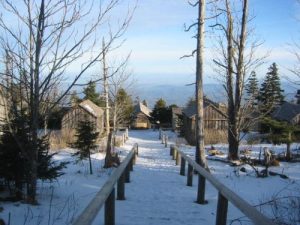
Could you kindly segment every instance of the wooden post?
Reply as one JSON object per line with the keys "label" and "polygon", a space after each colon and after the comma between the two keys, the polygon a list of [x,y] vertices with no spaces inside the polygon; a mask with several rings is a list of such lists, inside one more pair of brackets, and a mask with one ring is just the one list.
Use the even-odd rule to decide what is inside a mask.
{"label": "wooden post", "polygon": [[192,186],[193,184],[193,169],[192,165],[188,164],[188,168],[187,181],[187,186]]}
{"label": "wooden post", "polygon": [[130,172],[131,171],[133,171],[133,163],[134,157],[132,157],[129,163]]}
{"label": "wooden post", "polygon": [[165,134],[163,134],[161,139],[161,143],[164,144],[165,138]]}
{"label": "wooden post", "polygon": [[197,203],[201,204],[205,204],[208,202],[205,199],[205,185],[206,181],[205,177],[204,177],[200,174],[198,172],[198,184],[197,199]]}
{"label": "wooden post", "polygon": [[124,171],[118,180],[117,187],[117,200],[125,200],[125,176]]}
{"label": "wooden post", "polygon": [[172,161],[173,160],[177,159],[176,158],[177,151],[176,148],[174,148],[173,153]]}
{"label": "wooden post", "polygon": [[171,145],[170,148],[170,156],[173,156],[174,152],[174,150],[175,146],[173,145]]}
{"label": "wooden post", "polygon": [[139,153],[139,147],[140,146],[136,145],[136,154],[138,157]]}
{"label": "wooden post", "polygon": [[128,164],[125,170],[125,183],[130,183],[130,168],[129,164]]}
{"label": "wooden post", "polygon": [[167,149],[168,145],[168,137],[169,136],[165,135],[165,146]]}
{"label": "wooden post", "polygon": [[133,165],[137,164],[136,163],[136,159],[137,155],[136,151],[134,151],[133,160]]}
{"label": "wooden post", "polygon": [[176,153],[176,160],[175,165],[179,165],[180,161],[180,154],[177,150]]}
{"label": "wooden post", "polygon": [[218,199],[217,211],[216,218],[216,225],[226,225],[227,218],[228,204],[228,200],[220,193],[219,192]]}
{"label": "wooden post", "polygon": [[115,225],[115,188],[113,188],[109,196],[105,202],[105,225]]}
{"label": "wooden post", "polygon": [[181,162],[180,171],[180,175],[185,176],[185,160],[182,156],[181,158]]}

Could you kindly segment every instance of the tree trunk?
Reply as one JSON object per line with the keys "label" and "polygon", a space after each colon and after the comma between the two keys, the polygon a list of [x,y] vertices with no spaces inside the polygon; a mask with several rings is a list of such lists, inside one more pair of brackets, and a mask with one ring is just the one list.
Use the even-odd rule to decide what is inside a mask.
{"label": "tree trunk", "polygon": [[112,145],[111,147],[112,143],[112,132],[110,132],[108,136],[107,144],[106,148],[106,152],[105,161],[104,168],[110,168],[111,166],[112,158],[111,151]]}
{"label": "tree trunk", "polygon": [[244,69],[244,58],[245,46],[247,35],[247,29],[248,7],[248,0],[243,0],[243,11],[241,24],[240,33],[238,41],[238,52],[236,70],[236,75],[235,86],[233,86],[233,62],[237,60],[235,60],[233,45],[234,41],[233,22],[232,13],[230,8],[230,4],[228,0],[226,0],[227,22],[227,53],[228,57],[227,76],[228,107],[228,140],[229,148],[228,159],[233,160],[239,159],[239,154],[238,147],[239,149],[240,127],[243,120],[241,113],[241,102],[243,93],[245,72]]}
{"label": "tree trunk", "polygon": [[[39,77],[40,69],[40,57],[42,46],[43,35],[44,29],[44,0],[41,0],[40,11],[38,22],[36,38],[34,46],[36,46],[35,50],[34,61],[31,62],[32,70],[31,69],[32,79],[32,84],[33,88],[31,94],[32,94],[31,99],[31,127],[30,131],[31,133],[32,143],[29,155],[29,169],[28,180],[27,199],[29,203],[36,204],[36,193],[37,183],[38,175],[37,177],[38,159],[38,136],[39,120],[40,98],[39,100],[40,94],[40,81]],[[34,34],[31,34],[32,39]],[[30,59],[33,60],[33,58]]]}
{"label": "tree trunk", "polygon": [[108,136],[110,131],[110,127],[109,120],[110,122],[109,113],[109,104],[108,87],[107,72],[106,61],[106,57],[105,42],[103,38],[102,48],[103,54],[103,60],[102,58],[103,64],[103,83],[104,87],[105,105],[105,125],[106,135]]}
{"label": "tree trunk", "polygon": [[205,9],[206,5],[205,0],[200,0],[198,4],[199,5],[198,12],[198,20],[197,47],[196,70],[196,104],[197,109],[196,120],[196,162],[203,167],[207,168],[207,164],[205,156],[204,139],[204,133],[203,98],[203,78],[204,46],[204,42],[205,36],[204,29],[205,23],[204,25],[205,19]]}

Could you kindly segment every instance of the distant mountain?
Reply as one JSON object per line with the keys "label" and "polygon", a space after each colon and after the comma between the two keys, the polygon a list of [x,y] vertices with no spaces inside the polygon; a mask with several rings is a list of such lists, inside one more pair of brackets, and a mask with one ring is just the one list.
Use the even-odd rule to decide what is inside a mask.
{"label": "distant mountain", "polygon": [[[137,94],[141,101],[145,99],[150,107],[153,107],[155,103],[159,98],[163,98],[167,103],[167,105],[175,104],[179,106],[185,106],[185,105],[190,97],[194,97],[195,89],[194,85],[189,86],[181,85],[150,85],[144,84],[139,86],[136,90]],[[221,84],[215,84],[211,83],[209,84],[204,84],[204,94],[211,99],[216,102],[222,102],[226,103],[226,97],[224,89]],[[287,101],[291,101],[294,97],[296,93],[297,88],[289,83],[282,82],[282,89],[284,90],[284,94]]]}
{"label": "distant mountain", "polygon": [[[184,106],[187,102],[190,97],[194,97],[195,89],[194,85],[190,86],[180,85],[144,85],[140,85],[136,91],[141,101],[145,99],[148,103],[150,107],[153,107],[155,103],[159,98],[163,98],[167,103],[167,105],[175,104],[179,106]],[[221,102],[225,100],[224,91],[221,84],[204,84],[204,94],[213,100],[217,102]]]}

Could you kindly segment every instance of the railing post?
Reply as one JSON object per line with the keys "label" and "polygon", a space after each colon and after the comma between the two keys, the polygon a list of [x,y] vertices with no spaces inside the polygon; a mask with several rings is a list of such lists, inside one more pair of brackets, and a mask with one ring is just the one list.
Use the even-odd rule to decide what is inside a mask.
{"label": "railing post", "polygon": [[134,151],[133,158],[133,165],[137,164],[136,163],[136,159],[137,155],[136,151]]}
{"label": "railing post", "polygon": [[176,151],[176,160],[175,165],[179,165],[180,157],[180,155],[178,151]]}
{"label": "railing post", "polygon": [[174,150],[175,146],[173,145],[171,145],[170,148],[170,156],[173,156],[174,152]]}
{"label": "railing post", "polygon": [[115,188],[113,188],[110,194],[105,203],[105,225],[115,225]]}
{"label": "railing post", "polygon": [[205,185],[206,181],[205,177],[204,177],[200,174],[198,172],[198,184],[197,199],[197,203],[201,204],[205,204],[208,202],[205,199]]}
{"label": "railing post", "polygon": [[118,180],[117,187],[117,200],[125,200],[125,176],[124,171]]}
{"label": "railing post", "polygon": [[163,134],[161,140],[161,144],[164,144],[165,138],[165,134]]}
{"label": "railing post", "polygon": [[217,211],[216,218],[216,225],[226,225],[227,218],[228,204],[228,200],[220,193],[219,192],[218,199]]}
{"label": "railing post", "polygon": [[188,164],[188,168],[187,181],[187,186],[192,186],[193,184],[193,169],[192,165]]}
{"label": "railing post", "polygon": [[128,128],[126,128],[125,131],[126,136],[126,140],[130,139],[129,138],[128,132]]}
{"label": "railing post", "polygon": [[165,139],[165,146],[167,149],[168,145],[168,136],[166,134]]}
{"label": "railing post", "polygon": [[176,159],[177,149],[174,147],[173,151],[172,160],[175,160]]}
{"label": "railing post", "polygon": [[133,170],[134,156],[133,156],[129,162],[129,167],[130,171],[134,171]]}
{"label": "railing post", "polygon": [[159,129],[159,140],[161,140],[162,136],[162,131],[160,127]]}
{"label": "railing post", "polygon": [[125,183],[130,183],[130,168],[129,164],[128,164],[125,170]]}
{"label": "railing post", "polygon": [[137,143],[136,145],[136,154],[138,157],[139,153],[139,147]]}
{"label": "railing post", "polygon": [[180,175],[185,176],[185,160],[182,156],[181,158],[181,162],[180,171]]}

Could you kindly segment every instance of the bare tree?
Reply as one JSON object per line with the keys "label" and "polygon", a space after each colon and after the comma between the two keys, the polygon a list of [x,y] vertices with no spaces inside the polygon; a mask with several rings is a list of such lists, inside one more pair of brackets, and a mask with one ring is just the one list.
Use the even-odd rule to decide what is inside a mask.
{"label": "bare tree", "polygon": [[[14,83],[20,84],[22,95],[22,102],[29,118],[31,145],[30,151],[27,151],[29,162],[29,180],[27,190],[27,200],[32,203],[36,202],[37,169],[38,155],[38,139],[39,117],[41,112],[48,114],[66,95],[85,73],[98,61],[102,59],[103,48],[96,52],[94,51],[98,45],[98,35],[100,30],[106,35],[108,40],[104,48],[106,50],[119,38],[123,35],[130,21],[132,14],[127,12],[124,20],[114,29],[110,26],[109,17],[112,12],[119,5],[119,0],[108,0],[105,4],[101,1],[68,0],[48,1],[42,0],[38,1],[26,0],[17,3],[9,0],[1,0],[2,12],[0,23],[1,32],[0,41],[2,48],[8,52],[14,64],[13,72],[8,74],[6,73],[1,73],[3,81],[7,79]],[[50,91],[67,79],[70,84],[50,102],[46,99],[48,98]],[[71,76],[66,76],[69,69],[77,65],[81,67]],[[47,110],[41,110],[42,103],[47,103]],[[4,89],[10,88],[3,82],[1,84]]]}
{"label": "bare tree", "polygon": [[111,76],[109,80],[109,86],[110,100],[112,107],[111,113],[113,122],[113,130],[116,131],[120,125],[128,124],[128,115],[133,103],[130,104],[130,97],[127,92],[132,86],[134,81],[132,79],[132,72],[128,70],[128,62],[130,55],[128,55],[126,59],[116,67],[111,66],[112,73],[115,76]]}
{"label": "bare tree", "polygon": [[[251,40],[251,35],[253,35],[253,30],[248,28],[249,18],[248,11],[248,0],[234,1],[226,0],[222,0],[221,3],[224,3],[224,7],[219,7],[220,3],[216,6],[216,10],[220,12],[216,22],[217,23],[212,26],[222,33],[218,37],[218,48],[219,56],[214,59],[214,63],[216,64],[218,73],[224,75],[224,87],[227,95],[228,111],[228,137],[229,149],[228,158],[234,160],[239,158],[239,154],[238,150],[242,128],[251,125],[247,119],[252,112],[248,106],[252,104],[243,104],[244,88],[247,74],[254,68],[262,63],[265,57],[256,57],[255,50],[262,44],[255,40]],[[237,9],[236,7],[241,7],[241,9]]]}
{"label": "bare tree", "polygon": [[204,43],[205,35],[204,31],[205,25],[205,14],[206,0],[199,0],[198,5],[198,12],[197,45],[196,68],[196,101],[197,105],[196,124],[196,162],[207,169],[207,164],[205,156],[204,139],[204,119],[203,100],[204,102],[203,95],[203,91],[204,59]]}
{"label": "bare tree", "polygon": [[197,48],[193,51],[191,55],[186,55],[180,58],[193,56],[196,52],[196,74],[195,91],[196,107],[197,111],[196,116],[196,146],[195,159],[197,163],[206,168],[208,168],[205,156],[204,141],[204,122],[203,99],[203,86],[204,64],[204,55],[205,31],[204,33],[205,26],[206,0],[200,0],[193,4],[189,2],[190,5],[194,7],[198,7],[198,17],[197,21],[184,30],[189,31],[194,27],[197,28],[195,37],[197,41]]}

